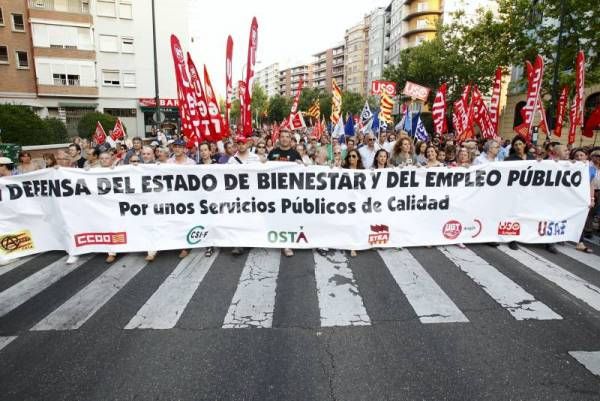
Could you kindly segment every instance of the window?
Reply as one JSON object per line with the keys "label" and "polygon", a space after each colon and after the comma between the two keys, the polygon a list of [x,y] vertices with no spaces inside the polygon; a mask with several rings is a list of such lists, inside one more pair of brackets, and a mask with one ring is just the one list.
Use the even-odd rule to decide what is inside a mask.
{"label": "window", "polygon": [[25,31],[24,20],[23,15],[21,14],[12,14],[13,31],[23,32]]}
{"label": "window", "polygon": [[419,2],[417,5],[417,12],[427,11],[426,10],[428,9],[428,5],[427,2]]}
{"label": "window", "polygon": [[53,76],[53,81],[54,85],[61,86],[80,86],[80,76],[75,74],[68,74],[54,73]]}
{"label": "window", "polygon": [[134,39],[131,37],[122,37],[121,40],[121,51],[124,53],[134,53]]}
{"label": "window", "polygon": [[124,108],[104,108],[104,113],[108,114],[114,117],[136,117],[138,111],[134,108],[130,109]]}
{"label": "window", "polygon": [[132,11],[132,6],[131,1],[127,1],[121,0],[119,4],[119,18],[126,19],[131,19],[133,18]]}
{"label": "window", "polygon": [[0,8],[0,26],[4,26],[4,20],[2,8]]}
{"label": "window", "polygon": [[426,28],[428,27],[428,23],[426,19],[418,19],[416,23],[416,28]]}
{"label": "window", "polygon": [[88,14],[89,12],[89,0],[82,0],[81,3],[81,12],[85,14]]}
{"label": "window", "polygon": [[102,70],[102,82],[104,86],[120,86],[119,70]]}
{"label": "window", "polygon": [[123,75],[123,86],[126,87],[136,87],[136,76],[135,72],[125,72],[121,75]]}
{"label": "window", "polygon": [[8,50],[7,46],[1,45],[0,46],[0,64],[7,64],[9,63],[8,54]]}
{"label": "window", "polygon": [[97,3],[97,14],[100,16],[112,17],[116,17],[116,7],[115,0],[98,0]]}
{"label": "window", "polygon": [[100,35],[99,38],[99,46],[101,51],[110,52],[118,52],[118,38],[117,36],[107,35]]}
{"label": "window", "polygon": [[25,51],[16,51],[17,61],[17,68],[22,69],[29,69],[28,53]]}

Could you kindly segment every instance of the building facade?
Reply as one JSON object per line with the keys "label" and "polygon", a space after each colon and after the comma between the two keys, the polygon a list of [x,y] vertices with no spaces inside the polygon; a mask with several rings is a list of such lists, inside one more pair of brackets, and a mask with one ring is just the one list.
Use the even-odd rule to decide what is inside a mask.
{"label": "building facade", "polygon": [[368,33],[369,35],[369,16],[366,16],[360,23],[346,30],[345,39],[345,63],[344,88],[349,91],[355,92],[364,95],[366,94],[369,48]]}
{"label": "building facade", "polygon": [[368,56],[367,79],[367,96],[370,92],[371,84],[372,81],[382,79],[385,63],[385,54],[389,41],[389,36],[387,33],[390,27],[389,14],[384,7],[375,9],[371,12],[369,20],[370,24],[368,30]]}
{"label": "building facade", "polygon": [[345,44],[341,43],[336,46],[315,54],[314,53],[313,72],[313,87],[328,93],[331,93],[332,89],[332,80],[335,79],[337,84],[341,87],[343,87],[344,77],[344,54]]}
{"label": "building facade", "polygon": [[386,67],[396,65],[400,62],[400,56],[402,37],[402,15],[404,3],[405,0],[392,0],[392,1],[386,10],[389,16],[389,31],[385,33],[389,35],[387,47],[387,52],[385,55],[385,61]]}
{"label": "building facade", "polygon": [[[65,122],[69,135],[77,135],[78,122],[87,112],[98,110],[121,118],[130,136],[146,136],[152,132],[155,90],[151,2],[141,0],[8,0],[2,2],[0,22],[0,71],[4,69],[0,87],[0,102],[24,104],[31,107],[42,117],[56,117]],[[165,128],[178,128],[177,96],[169,38],[172,32],[179,37],[184,48],[188,48],[188,0],[172,0],[167,2],[156,2],[156,24],[159,91],[165,117]]]}
{"label": "building facade", "polygon": [[5,0],[0,5],[0,77],[0,102],[25,105],[38,109],[42,107],[37,100],[37,88],[35,78],[35,71],[33,63],[33,52],[31,36],[31,29],[28,22],[29,16],[29,11],[26,3],[21,0]]}
{"label": "building facade", "polygon": [[256,72],[254,80],[254,83],[262,87],[265,91],[268,97],[272,97],[279,93],[279,63],[274,63]]}

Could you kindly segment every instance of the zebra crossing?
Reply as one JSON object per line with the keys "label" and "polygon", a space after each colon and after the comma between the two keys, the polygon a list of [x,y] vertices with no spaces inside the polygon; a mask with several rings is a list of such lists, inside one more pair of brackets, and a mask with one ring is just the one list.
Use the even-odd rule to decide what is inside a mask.
{"label": "zebra crossing", "polygon": [[[276,307],[277,281],[283,260],[278,249],[252,249],[243,261],[244,265],[226,314],[222,318],[222,329],[273,328],[273,315]],[[345,252],[334,250],[323,256],[315,251],[312,255],[314,266],[314,285],[321,327],[354,326],[367,326],[373,324],[361,292],[360,285],[353,273],[352,265],[357,260],[348,257]],[[438,283],[410,250],[382,249],[376,252],[421,324],[470,323],[467,316],[443,289],[443,283]],[[200,250],[194,250],[190,256],[178,262],[174,269],[123,328],[127,330],[144,329],[170,329],[175,327],[210,269],[218,269],[219,251],[206,258]],[[471,249],[451,246],[437,248],[457,271],[464,274],[515,320],[562,320],[562,316],[500,271],[492,261],[487,261]],[[80,328],[147,266],[141,255],[125,255],[29,329],[33,331],[64,330],[75,330]],[[514,251],[502,244],[498,250],[595,310],[600,312],[600,288],[526,247]],[[81,257],[76,264],[66,265],[63,257],[0,292],[0,318],[5,317],[92,259],[92,255]],[[558,251],[589,269],[599,271],[600,256],[578,252],[570,245],[561,245]],[[16,269],[27,264],[27,260],[10,269]]]}

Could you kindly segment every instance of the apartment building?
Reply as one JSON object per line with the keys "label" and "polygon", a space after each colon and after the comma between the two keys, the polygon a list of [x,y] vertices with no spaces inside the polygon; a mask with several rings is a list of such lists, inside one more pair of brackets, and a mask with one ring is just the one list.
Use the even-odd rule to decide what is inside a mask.
{"label": "apartment building", "polygon": [[360,23],[346,30],[345,39],[345,65],[344,86],[346,90],[366,95],[367,91],[367,76],[369,61],[369,46],[368,35],[370,20],[368,14]]}
{"label": "apartment building", "polygon": [[381,7],[372,11],[369,18],[368,39],[368,57],[367,80],[367,96],[370,92],[371,84],[372,81],[382,79],[384,70],[386,49],[389,49],[390,15],[385,8]]}
{"label": "apartment building", "polygon": [[341,43],[333,47],[320,52],[313,55],[314,59],[313,64],[313,87],[328,93],[331,93],[332,89],[332,80],[335,79],[339,86],[343,87],[344,77],[344,54],[345,44]]}
{"label": "apartment building", "polygon": [[262,69],[257,71],[254,78],[254,83],[262,87],[265,91],[268,97],[272,97],[279,93],[279,63],[274,63]]}
{"label": "apartment building", "polygon": [[33,50],[31,44],[31,31],[28,21],[29,17],[27,4],[22,0],[3,0],[0,4],[0,77],[0,103],[22,104],[38,109],[42,107],[37,101],[37,90],[35,80],[35,70],[33,64]]}

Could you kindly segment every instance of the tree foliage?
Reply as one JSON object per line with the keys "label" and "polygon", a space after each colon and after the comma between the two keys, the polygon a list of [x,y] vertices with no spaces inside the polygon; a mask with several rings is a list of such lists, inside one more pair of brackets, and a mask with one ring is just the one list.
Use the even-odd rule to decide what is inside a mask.
{"label": "tree foliage", "polygon": [[342,115],[345,119],[346,114],[349,113],[355,114],[360,113],[363,107],[366,100],[364,96],[358,93],[354,92],[346,91],[342,91]]}
{"label": "tree foliage", "polygon": [[[81,138],[87,138],[91,139],[94,133],[96,128],[97,122],[100,122],[104,130],[107,134],[113,129],[116,122],[117,118],[108,114],[103,113],[94,111],[85,114],[79,122],[77,129],[78,133]],[[125,124],[123,124],[123,125],[126,130]]]}
{"label": "tree foliage", "polygon": [[275,95],[270,99],[268,107],[267,117],[269,122],[281,122],[285,118],[289,116],[291,107],[292,99],[279,95]]}
{"label": "tree foliage", "polygon": [[231,121],[235,122],[239,120],[241,112],[241,108],[240,101],[239,99],[236,99],[232,101],[230,112],[230,117]]}
{"label": "tree foliage", "polygon": [[68,141],[65,124],[61,121],[56,119],[49,119],[43,120],[29,107],[17,105],[0,105],[0,123],[1,135],[3,142],[18,144],[22,146],[35,145],[42,145],[60,143],[64,143]]}
{"label": "tree foliage", "polygon": [[262,87],[258,83],[254,83],[252,93],[252,99],[251,108],[253,120],[257,116],[262,119],[262,116],[267,114],[268,106],[268,97],[266,93]]}

